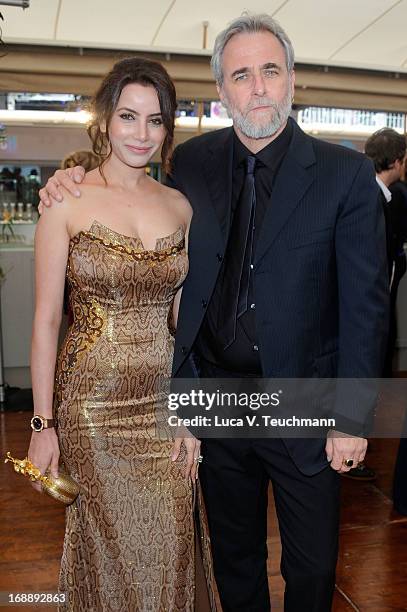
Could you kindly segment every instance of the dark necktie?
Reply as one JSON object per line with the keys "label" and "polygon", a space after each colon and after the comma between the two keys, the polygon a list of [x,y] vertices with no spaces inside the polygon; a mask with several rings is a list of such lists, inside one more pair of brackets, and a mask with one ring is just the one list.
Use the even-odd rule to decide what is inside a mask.
{"label": "dark necktie", "polygon": [[250,154],[245,161],[246,175],[232,222],[224,264],[224,271],[218,325],[220,343],[225,350],[235,341],[237,320],[248,309],[248,300],[250,273],[250,267],[252,256],[255,207],[256,200],[254,174],[256,163],[256,158]]}

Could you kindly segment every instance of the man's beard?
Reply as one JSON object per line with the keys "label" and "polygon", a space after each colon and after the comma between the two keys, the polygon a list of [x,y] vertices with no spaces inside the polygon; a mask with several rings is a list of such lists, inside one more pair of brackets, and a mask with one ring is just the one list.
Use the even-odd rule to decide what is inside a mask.
{"label": "man's beard", "polygon": [[[258,98],[255,103],[250,104],[245,110],[244,114],[230,104],[226,97],[224,97],[224,103],[229,115],[232,119],[235,127],[248,138],[255,139],[267,138],[273,136],[286,122],[290,114],[292,107],[291,87],[288,87],[286,97],[279,103],[267,97]],[[259,106],[264,106],[266,105],[270,107],[267,114],[271,115],[269,119],[262,122],[256,122],[250,119],[250,110]]]}

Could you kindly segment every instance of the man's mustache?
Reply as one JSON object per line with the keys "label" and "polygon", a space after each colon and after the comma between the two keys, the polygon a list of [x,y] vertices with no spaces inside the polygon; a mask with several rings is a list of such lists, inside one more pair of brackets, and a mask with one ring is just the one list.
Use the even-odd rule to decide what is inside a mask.
{"label": "man's mustache", "polygon": [[267,98],[263,98],[261,99],[257,99],[255,103],[250,103],[246,108],[246,112],[248,112],[259,107],[265,106],[269,106],[273,108],[273,109],[277,111],[278,105],[274,100]]}

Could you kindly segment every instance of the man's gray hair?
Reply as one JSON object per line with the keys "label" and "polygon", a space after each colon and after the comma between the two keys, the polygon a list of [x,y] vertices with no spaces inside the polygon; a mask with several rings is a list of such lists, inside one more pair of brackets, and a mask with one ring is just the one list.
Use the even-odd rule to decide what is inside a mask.
{"label": "man's gray hair", "polygon": [[286,59],[286,64],[288,72],[292,72],[294,65],[294,50],[291,42],[286,33],[276,20],[267,14],[252,14],[245,12],[239,17],[235,19],[222,31],[218,35],[215,41],[213,54],[211,60],[211,67],[217,84],[221,86],[223,82],[222,57],[226,45],[234,35],[244,33],[270,32],[277,38],[284,48]]}

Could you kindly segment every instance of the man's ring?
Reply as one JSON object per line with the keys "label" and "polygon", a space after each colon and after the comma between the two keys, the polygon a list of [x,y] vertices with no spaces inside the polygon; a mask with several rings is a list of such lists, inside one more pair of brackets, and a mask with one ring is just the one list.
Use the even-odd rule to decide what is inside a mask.
{"label": "man's ring", "polygon": [[343,461],[343,465],[345,465],[345,466],[350,468],[352,467],[354,462],[353,463],[353,459],[344,459]]}
{"label": "man's ring", "polygon": [[196,458],[196,462],[199,464],[202,463],[203,459],[203,457],[204,456],[200,455]]}

